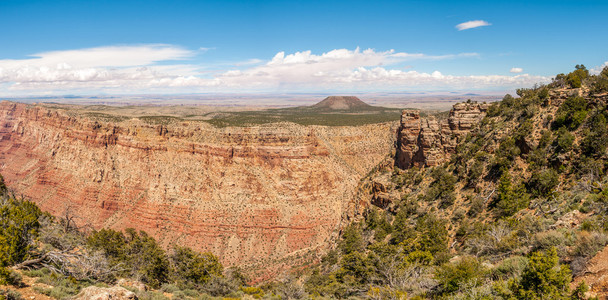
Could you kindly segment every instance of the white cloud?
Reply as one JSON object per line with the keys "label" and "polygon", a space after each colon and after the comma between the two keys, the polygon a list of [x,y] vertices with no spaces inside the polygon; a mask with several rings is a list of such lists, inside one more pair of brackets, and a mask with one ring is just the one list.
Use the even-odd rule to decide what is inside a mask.
{"label": "white cloud", "polygon": [[484,26],[488,26],[492,25],[488,22],[483,20],[472,20],[474,21],[469,21],[462,23],[459,24],[455,26],[459,31],[475,28]]}
{"label": "white cloud", "polygon": [[151,45],[127,46],[113,46],[71,50],[44,52],[30,55],[31,59],[15,60],[0,60],[0,68],[11,68],[23,66],[52,67],[57,67],[60,63],[67,67],[80,68],[107,67],[118,67],[141,66],[147,65],[162,61],[173,60],[183,60],[193,56],[194,52],[174,46],[159,44]]}
{"label": "white cloud", "polygon": [[29,59],[17,60],[0,60],[0,85],[13,94],[39,94],[44,92],[65,93],[151,93],[285,91],[289,92],[337,90],[348,91],[433,90],[442,89],[502,89],[532,85],[539,82],[548,82],[549,78],[525,74],[513,76],[461,76],[445,75],[438,71],[427,73],[403,68],[403,63],[413,61],[458,59],[479,57],[476,53],[433,55],[388,51],[336,49],[325,53],[317,54],[307,51],[291,53],[279,52],[269,60],[252,59],[230,64],[240,68],[232,70],[200,72],[205,67],[188,61],[167,64],[167,61],[185,60],[193,56],[195,52],[169,45],[141,45],[137,46],[103,47],[87,49],[39,53]]}
{"label": "white cloud", "polygon": [[235,66],[243,66],[259,64],[263,62],[265,62],[264,61],[260,59],[255,58],[253,59],[249,59],[247,60],[234,63]]}
{"label": "white cloud", "polygon": [[608,67],[608,61],[607,61],[602,64],[602,65],[594,67],[589,70],[591,75],[596,75],[600,74],[602,70],[606,67]]}
{"label": "white cloud", "polygon": [[510,73],[519,73],[523,72],[523,69],[522,68],[514,67],[510,69]]}

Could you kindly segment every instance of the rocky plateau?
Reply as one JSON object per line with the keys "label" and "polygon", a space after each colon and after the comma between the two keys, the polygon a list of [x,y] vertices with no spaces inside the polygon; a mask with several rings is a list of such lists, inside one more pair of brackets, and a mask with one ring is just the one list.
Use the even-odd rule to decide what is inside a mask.
{"label": "rocky plateau", "polygon": [[138,119],[116,122],[104,122],[64,110],[4,101],[0,105],[0,170],[14,191],[33,200],[43,209],[57,215],[73,212],[79,226],[121,229],[131,227],[148,232],[166,246],[178,244],[213,253],[227,266],[240,266],[260,271],[261,279],[269,278],[286,267],[305,263],[327,250],[339,233],[342,222],[356,211],[358,203],[353,201],[358,181],[372,168],[386,157],[394,143],[395,122],[352,127],[301,126],[289,123],[271,124],[267,126],[216,128],[204,122],[180,122],[163,125],[145,123]]}
{"label": "rocky plateau", "polygon": [[103,121],[67,110],[4,101],[0,103],[0,171],[14,191],[33,200],[43,209],[55,215],[74,214],[78,225],[82,227],[124,229],[130,227],[148,232],[167,248],[176,243],[216,254],[225,266],[239,266],[254,272],[257,280],[271,279],[285,269],[315,260],[333,246],[343,226],[375,198],[382,206],[382,186],[376,186],[368,198],[361,197],[359,184],[369,171],[386,160],[397,144],[395,164],[402,168],[438,165],[454,152],[457,139],[465,135],[484,114],[488,105],[473,103],[456,105],[445,121],[435,117],[421,118],[418,111],[404,110],[400,121],[358,126],[303,126],[290,123],[277,123],[252,127],[235,127],[217,128],[203,122],[184,121],[155,124],[136,119],[117,122]]}

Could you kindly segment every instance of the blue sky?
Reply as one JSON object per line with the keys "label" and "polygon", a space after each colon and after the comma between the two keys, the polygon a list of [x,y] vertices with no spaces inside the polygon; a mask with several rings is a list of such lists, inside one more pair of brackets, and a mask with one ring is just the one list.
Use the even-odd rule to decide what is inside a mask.
{"label": "blue sky", "polygon": [[[568,72],[579,62],[597,70],[608,62],[608,23],[604,20],[608,9],[608,1],[181,1],[18,1],[2,0],[0,6],[0,79],[1,95],[88,93],[143,93],[258,92],[388,91],[506,90],[548,80],[557,73]],[[459,31],[456,25],[477,20],[488,25]]]}

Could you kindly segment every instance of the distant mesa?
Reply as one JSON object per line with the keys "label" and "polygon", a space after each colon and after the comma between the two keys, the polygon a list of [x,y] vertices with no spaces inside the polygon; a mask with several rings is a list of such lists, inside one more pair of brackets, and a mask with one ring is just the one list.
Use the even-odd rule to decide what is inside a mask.
{"label": "distant mesa", "polygon": [[368,109],[373,107],[362,101],[358,98],[354,96],[329,96],[320,102],[316,104],[311,106],[311,108],[321,110],[349,110]]}

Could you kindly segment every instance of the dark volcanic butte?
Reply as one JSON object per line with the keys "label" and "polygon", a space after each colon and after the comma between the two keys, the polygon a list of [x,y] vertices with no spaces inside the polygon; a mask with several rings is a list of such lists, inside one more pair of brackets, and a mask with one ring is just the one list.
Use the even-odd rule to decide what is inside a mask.
{"label": "dark volcanic butte", "polygon": [[311,106],[311,108],[319,110],[346,110],[367,109],[372,107],[358,98],[353,96],[329,96],[320,102],[316,104]]}
{"label": "dark volcanic butte", "polygon": [[115,123],[102,122],[67,111],[3,101],[0,105],[0,171],[12,188],[36,202],[45,210],[60,216],[69,206],[77,215],[79,225],[90,224],[95,228],[123,229],[129,227],[147,231],[164,245],[179,244],[215,253],[226,266],[238,265],[260,271],[257,279],[269,279],[287,267],[306,262],[327,250],[337,236],[344,220],[358,210],[355,194],[360,179],[389,154],[395,139],[396,122],[352,127],[301,126],[287,123],[253,127],[215,128],[202,122],[177,122],[166,125],[151,125],[136,119]]}

